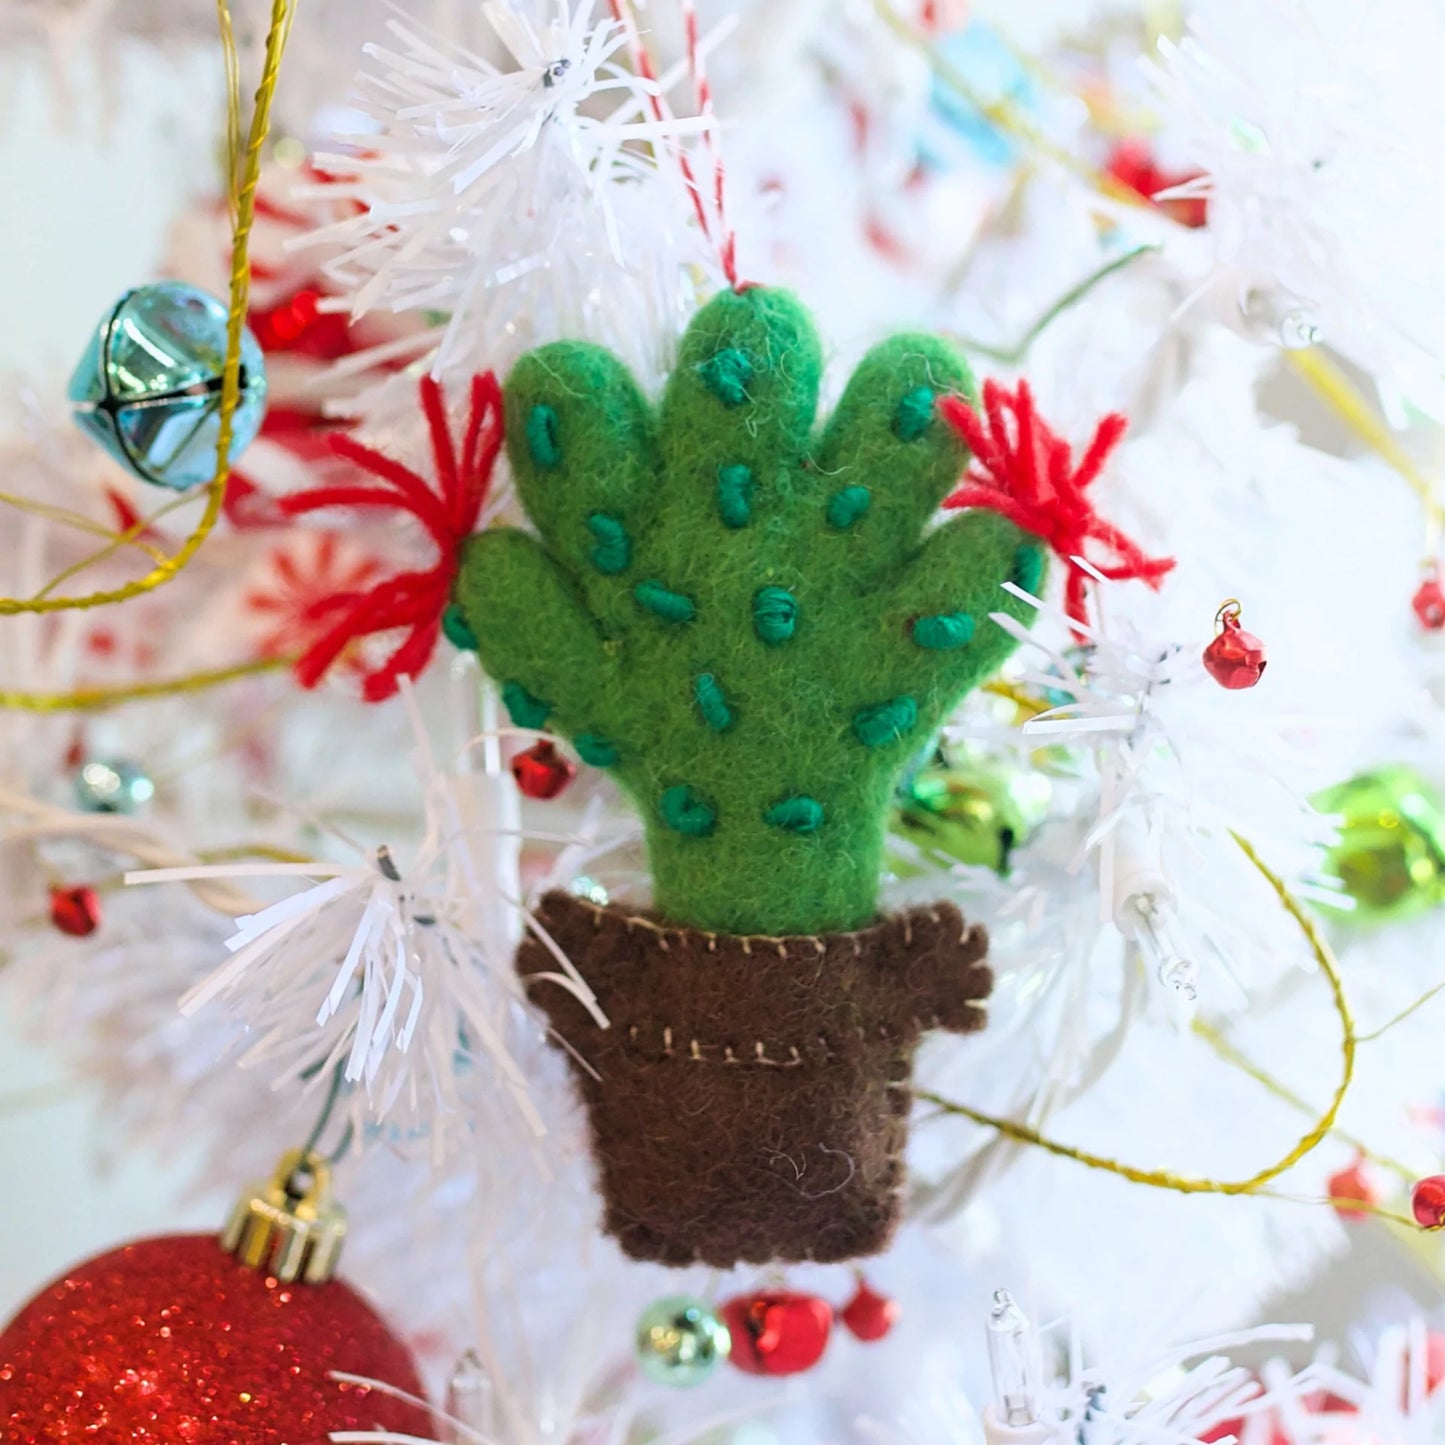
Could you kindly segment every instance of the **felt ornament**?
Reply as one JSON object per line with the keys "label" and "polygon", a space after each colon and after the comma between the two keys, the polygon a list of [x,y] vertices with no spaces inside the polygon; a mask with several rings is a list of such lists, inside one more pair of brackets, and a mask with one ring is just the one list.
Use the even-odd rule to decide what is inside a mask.
{"label": "felt ornament", "polygon": [[[913,1050],[925,1028],[979,1028],[988,987],[984,936],[948,907],[877,919],[886,820],[900,773],[967,691],[997,668],[1016,644],[990,613],[1026,620],[1034,610],[1002,585],[1039,589],[1045,548],[997,510],[974,509],[928,533],[928,524],[969,460],[964,441],[941,413],[943,402],[972,396],[970,370],[949,344],[929,335],[894,336],[864,358],[826,425],[815,427],[822,352],[807,312],[787,293],[750,286],[719,295],[695,317],[656,411],[615,356],[584,341],[555,342],[521,358],[505,385],[506,439],[519,494],[538,535],[497,527],[465,543],[454,597],[517,725],[565,734],[583,761],[612,772],[644,817],[657,913],[644,915],[550,894],[517,961],[570,1053],[589,1108],[610,1229],[633,1256],[675,1264],[845,1259],[884,1248],[897,1221]],[[604,1031],[545,982],[556,964],[547,942],[564,950],[595,991],[611,1025]]]}
{"label": "felt ornament", "polygon": [[[777,939],[705,933],[556,891],[542,898],[517,963],[558,1036],[577,1051],[574,1073],[589,1112],[605,1207],[605,1225],[630,1256],[676,1266],[846,1259],[883,1250],[897,1225],[914,1051],[924,1029],[981,1030],[992,979],[985,962],[987,935],[948,904],[908,911],[857,931]],[[542,936],[564,952],[591,987],[611,1026],[603,1030],[574,995],[554,986],[557,960]]]}
{"label": "felt ornament", "polygon": [[557,342],[523,356],[505,385],[506,440],[519,495],[540,536],[496,527],[466,542],[455,597],[517,724],[565,734],[584,762],[608,769],[636,802],[645,824],[657,908],[668,921],[723,933],[784,935],[857,928],[874,920],[889,810],[899,775],[966,692],[998,668],[1016,643],[989,613],[1029,620],[1035,610],[1003,589],[1010,579],[1031,593],[1040,586],[1045,549],[997,511],[975,508],[924,536],[927,525],[969,461],[964,441],[939,413],[944,399],[972,395],[972,375],[952,346],[930,335],[894,336],[863,360],[826,427],[814,432],[822,356],[809,317],[788,294],[758,287],[720,294],[695,317],[656,415],[621,362],[594,344]]}

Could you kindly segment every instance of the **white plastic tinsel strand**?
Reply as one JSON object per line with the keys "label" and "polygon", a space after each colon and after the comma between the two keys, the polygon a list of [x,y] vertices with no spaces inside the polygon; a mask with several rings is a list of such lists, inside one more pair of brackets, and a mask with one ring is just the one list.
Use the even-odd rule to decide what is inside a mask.
{"label": "white plastic tinsel strand", "polygon": [[[399,15],[389,25],[393,45],[367,47],[376,70],[362,74],[360,105],[376,129],[356,137],[352,153],[319,157],[319,165],[337,179],[325,188],[329,197],[354,203],[361,211],[315,233],[315,241],[340,250],[327,267],[353,317],[374,309],[435,312],[448,318],[430,365],[442,380],[505,367],[530,345],[564,336],[581,336],[635,351],[639,336],[655,335],[670,300],[686,293],[683,264],[706,256],[689,226],[690,200],[670,168],[660,172],[655,155],[713,127],[712,116],[655,118],[647,108],[658,87],[615,64],[626,34],[614,20],[594,20],[594,1],[539,0],[535,7],[493,2],[481,8],[513,64],[506,70]],[[598,100],[618,102],[601,117],[587,112]]]}
{"label": "white plastic tinsel strand", "polygon": [[1161,42],[1162,63],[1154,68],[1170,142],[1208,177],[1194,187],[1209,197],[1208,238],[1216,248],[1211,283],[1231,289],[1246,311],[1294,310],[1302,323],[1377,376],[1393,378],[1438,412],[1445,400],[1437,363],[1445,345],[1445,308],[1437,285],[1438,158],[1445,133],[1437,60],[1445,41],[1441,10],[1427,0],[1389,0],[1363,7],[1346,0],[1201,0],[1192,7],[1190,33],[1181,43]]}
{"label": "white plastic tinsel strand", "polygon": [[[219,865],[215,868],[175,868],[128,875],[128,882],[188,881],[213,876],[335,876],[241,919],[227,945],[233,957],[188,993],[180,1005],[188,1015],[219,999],[248,1026],[254,1040],[241,1059],[244,1065],[267,1065],[281,1089],[328,1077],[338,1068],[364,1101],[357,1123],[431,1132],[436,1156],[443,1153],[449,1128],[474,1120],[484,1063],[536,1137],[544,1130],[525,1075],[512,1056],[507,1036],[520,1018],[508,937],[490,938],[484,919],[497,913],[491,902],[518,911],[521,900],[483,898],[503,869],[479,874],[469,855],[473,831],[488,833],[497,847],[515,849],[521,842],[514,830],[463,826],[448,781],[429,756],[414,698],[406,693],[418,742],[416,758],[423,797],[424,836],[409,859],[400,864],[384,846],[360,864]],[[565,963],[555,978],[596,1011],[591,994]]]}
{"label": "white plastic tinsel strand", "polygon": [[[1232,1363],[1225,1352],[1265,1344],[1307,1341],[1313,1335],[1309,1327],[1266,1325],[1178,1346],[1144,1358],[1085,1365],[1078,1333],[1069,1332],[1066,1373],[1042,1387],[1037,1423],[1029,1428],[1050,1445],[1190,1445],[1224,1425],[1287,1409],[1319,1383],[1313,1366],[1298,1372],[1280,1369],[1264,1384],[1248,1369]],[[865,1438],[877,1445],[931,1445],[945,1440],[966,1445],[982,1437],[973,1404],[945,1380],[920,1393],[896,1426],[871,1418],[857,1422]]]}
{"label": "white plastic tinsel strand", "polygon": [[[1231,896],[1228,880],[1249,875],[1232,835],[1236,833],[1267,849],[1276,867],[1297,878],[1314,866],[1317,846],[1333,837],[1333,827],[1310,807],[1295,778],[1288,738],[1301,719],[1261,714],[1209,679],[1200,662],[1202,647],[1151,639],[1126,619],[1110,617],[1100,608],[1101,621],[1088,630],[1088,650],[1082,662],[1050,648],[1003,613],[993,618],[1031,648],[1049,653],[1050,667],[1025,673],[1023,680],[1038,689],[1066,695],[1069,701],[1027,722],[1024,735],[1088,747],[1093,752],[1099,779],[1096,814],[1081,836],[1075,867],[1094,854],[1098,863],[1100,922],[1112,922],[1126,938],[1148,937],[1158,950],[1176,933],[1167,964],[1207,956],[1249,959],[1262,951],[1246,937],[1237,937],[1228,906],[1211,907],[1210,873],[1216,875],[1222,900]],[[1008,589],[1061,621],[1057,612],[1008,583]],[[1192,999],[1193,978],[1172,981]],[[1181,869],[1190,876],[1187,889],[1174,882]],[[1181,951],[1177,936],[1186,932],[1194,935]],[[1231,936],[1237,946],[1221,951],[1220,941]]]}

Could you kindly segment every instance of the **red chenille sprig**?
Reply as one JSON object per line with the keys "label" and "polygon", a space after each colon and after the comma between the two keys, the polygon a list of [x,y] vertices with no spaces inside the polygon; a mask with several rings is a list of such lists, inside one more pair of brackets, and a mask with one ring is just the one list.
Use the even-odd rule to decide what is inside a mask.
{"label": "red chenille sprig", "polygon": [[960,397],[946,397],[941,403],[942,414],[973,451],[973,461],[958,490],[944,500],[946,509],[985,507],[999,512],[1025,531],[1044,539],[1068,569],[1064,611],[1076,624],[1087,625],[1086,573],[1074,559],[1081,558],[1108,580],[1142,580],[1155,589],[1175,564],[1172,558],[1148,558],[1137,545],[1097,515],[1086,493],[1127,428],[1127,419],[1117,412],[1104,416],[1081,460],[1075,465],[1071,449],[1038,415],[1028,383],[1021,379],[1012,393],[991,379],[985,383],[981,415]]}
{"label": "red chenille sprig", "polygon": [[290,517],[333,507],[400,510],[415,517],[438,548],[438,559],[433,567],[385,578],[369,589],[339,593],[311,604],[309,616],[329,623],[294,666],[301,685],[313,688],[349,646],[363,637],[404,628],[407,634],[383,664],[364,673],[363,695],[367,701],[382,701],[397,693],[400,677],[414,678],[429,662],[440,634],[442,616],[450,600],[462,544],[476,529],[503,439],[502,398],[496,376],[490,372],[472,379],[469,415],[459,456],[450,430],[442,387],[429,375],[420,382],[420,398],[430,431],[437,490],[406,466],[343,433],[329,439],[333,452],[378,480],[379,485],[326,485],[291,494],[279,502],[284,514]]}

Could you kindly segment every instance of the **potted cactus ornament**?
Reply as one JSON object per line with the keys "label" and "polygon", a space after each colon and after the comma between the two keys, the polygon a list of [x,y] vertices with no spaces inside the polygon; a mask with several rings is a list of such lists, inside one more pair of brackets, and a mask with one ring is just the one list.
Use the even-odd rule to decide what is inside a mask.
{"label": "potted cactus ornament", "polygon": [[562,733],[585,762],[611,772],[642,814],[654,887],[652,910],[606,907],[557,891],[540,900],[536,924],[582,973],[609,1019],[606,1029],[555,983],[556,959],[534,930],[519,949],[517,967],[569,1053],[589,1112],[608,1228],[632,1256],[675,1264],[847,1259],[883,1249],[898,1221],[913,1052],[925,1029],[977,1030],[990,986],[985,936],[947,903],[880,918],[878,900],[888,809],[900,774],[966,692],[1000,667],[1015,642],[988,614],[1030,612],[1002,583],[1038,590],[1045,548],[995,511],[975,509],[934,527],[935,512],[969,461],[963,441],[938,413],[945,396],[972,396],[972,379],[962,357],[936,336],[896,335],[863,359],[827,422],[816,422],[822,353],[807,313],[789,294],[756,286],[718,295],[693,320],[659,406],[650,405],[623,364],[599,346],[569,340],[541,347],[520,360],[504,388],[508,449],[521,500],[537,532],[492,528],[466,543],[454,596],[517,725]]}

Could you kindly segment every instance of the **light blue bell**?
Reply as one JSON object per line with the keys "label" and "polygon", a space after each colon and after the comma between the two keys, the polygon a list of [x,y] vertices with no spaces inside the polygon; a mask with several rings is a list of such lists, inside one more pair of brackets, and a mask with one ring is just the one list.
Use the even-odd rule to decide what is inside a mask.
{"label": "light blue bell", "polygon": [[636,1356],[643,1373],[657,1383],[675,1387],[687,1387],[699,1384],[711,1376],[731,1352],[731,1337],[727,1327],[709,1304],[691,1297],[677,1296],[656,1301],[645,1310],[638,1322],[635,1338]]}
{"label": "light blue bell", "polygon": [[77,804],[82,811],[104,814],[134,814],[154,797],[154,782],[142,769],[131,763],[120,759],[93,759],[81,765],[73,778]]}
{"label": "light blue bell", "polygon": [[[223,302],[196,288],[177,282],[164,282],[128,291],[104,318],[72,377],[68,391],[76,422],[114,457],[141,479],[179,492],[212,479],[216,469],[228,311]],[[239,401],[234,414],[230,459],[238,457],[256,436],[264,417],[266,388],[264,356],[248,328],[242,332]]]}

